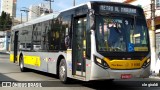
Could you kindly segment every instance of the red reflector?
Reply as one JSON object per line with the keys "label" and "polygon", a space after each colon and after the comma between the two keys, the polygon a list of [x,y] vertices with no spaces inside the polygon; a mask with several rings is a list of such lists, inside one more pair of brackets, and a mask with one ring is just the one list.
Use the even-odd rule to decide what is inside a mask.
{"label": "red reflector", "polygon": [[132,75],[130,74],[121,74],[121,79],[128,79],[132,78]]}
{"label": "red reflector", "polygon": [[86,64],[86,66],[92,66],[90,64]]}

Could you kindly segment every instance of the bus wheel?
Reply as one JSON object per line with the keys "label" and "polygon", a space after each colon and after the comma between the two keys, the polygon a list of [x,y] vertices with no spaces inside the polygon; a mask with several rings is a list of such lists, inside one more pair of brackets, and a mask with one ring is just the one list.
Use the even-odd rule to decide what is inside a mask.
{"label": "bus wheel", "polygon": [[64,83],[67,83],[67,68],[66,63],[64,59],[62,59],[59,65],[59,76],[60,80]]}
{"label": "bus wheel", "polygon": [[23,56],[20,56],[20,60],[19,58],[20,64],[19,63],[20,67],[21,72],[25,72],[26,70],[26,68],[24,66]]}

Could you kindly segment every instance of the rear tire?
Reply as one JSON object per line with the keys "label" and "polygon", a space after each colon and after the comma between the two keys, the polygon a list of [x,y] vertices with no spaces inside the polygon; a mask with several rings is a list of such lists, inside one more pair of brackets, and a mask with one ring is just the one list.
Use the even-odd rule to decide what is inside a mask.
{"label": "rear tire", "polygon": [[20,60],[19,58],[20,63],[19,64],[21,72],[25,72],[26,70],[25,66],[24,68],[24,63],[23,56],[20,56]]}
{"label": "rear tire", "polygon": [[61,81],[66,84],[68,82],[67,73],[67,69],[66,62],[63,58],[60,62],[59,67],[59,77],[60,81]]}

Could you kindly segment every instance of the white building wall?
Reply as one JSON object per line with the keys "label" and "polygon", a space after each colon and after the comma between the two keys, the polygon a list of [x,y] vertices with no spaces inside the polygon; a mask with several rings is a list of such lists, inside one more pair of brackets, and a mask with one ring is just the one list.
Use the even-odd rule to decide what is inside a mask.
{"label": "white building wall", "polygon": [[16,17],[16,0],[1,0],[1,12],[4,11],[10,14],[10,16]]}
{"label": "white building wall", "polygon": [[[49,13],[50,8],[50,4],[48,3],[42,3],[38,5],[41,7],[41,14],[43,14],[48,11]],[[52,11],[52,10],[51,9],[51,11]]]}
{"label": "white building wall", "polygon": [[50,9],[49,4],[50,3],[42,3],[38,5],[31,5],[29,8],[29,20],[30,20],[34,19],[43,15],[47,15],[45,13],[45,11],[48,11]]}
{"label": "white building wall", "polygon": [[40,7],[46,9],[50,10],[48,9],[50,9],[49,5],[50,7],[49,3],[43,3],[39,4]]}
{"label": "white building wall", "polygon": [[36,18],[40,16],[41,15],[40,12],[40,7],[38,6],[31,5],[29,9],[29,20],[35,19]]}

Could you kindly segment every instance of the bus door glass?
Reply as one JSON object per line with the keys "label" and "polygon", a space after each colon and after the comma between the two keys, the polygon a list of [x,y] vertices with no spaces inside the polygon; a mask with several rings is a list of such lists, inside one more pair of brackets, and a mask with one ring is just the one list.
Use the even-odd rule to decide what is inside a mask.
{"label": "bus door glass", "polygon": [[17,60],[18,48],[18,35],[19,31],[15,31],[14,36],[14,64]]}
{"label": "bus door glass", "polygon": [[73,57],[73,61],[72,59],[73,63],[73,74],[76,75],[81,76],[85,76],[85,67],[86,69],[85,65],[85,61],[86,45],[86,24],[87,20],[86,17],[82,17],[80,18],[76,18],[74,19],[74,23],[73,38],[73,55],[72,53]]}

